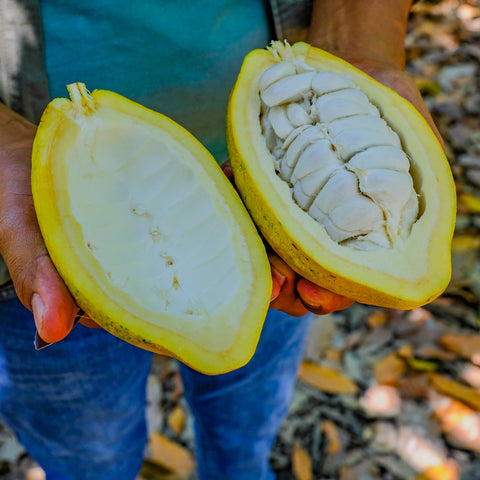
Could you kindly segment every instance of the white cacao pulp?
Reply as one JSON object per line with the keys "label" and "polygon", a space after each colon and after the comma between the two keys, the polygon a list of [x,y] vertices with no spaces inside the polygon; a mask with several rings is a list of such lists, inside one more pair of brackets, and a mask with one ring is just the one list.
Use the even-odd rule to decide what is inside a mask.
{"label": "white cacao pulp", "polygon": [[382,117],[380,111],[358,87],[350,75],[316,70],[298,58],[283,59],[263,72],[259,80],[262,131],[278,176],[290,185],[294,201],[315,220],[322,224],[331,238],[338,243],[360,250],[388,249],[407,237],[418,216],[419,209],[418,198],[410,172],[411,164],[398,136]]}

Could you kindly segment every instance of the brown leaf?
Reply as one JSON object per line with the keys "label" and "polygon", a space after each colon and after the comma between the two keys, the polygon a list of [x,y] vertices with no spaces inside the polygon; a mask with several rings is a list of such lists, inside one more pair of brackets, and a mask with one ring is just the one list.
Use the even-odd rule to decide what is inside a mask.
{"label": "brown leaf", "polygon": [[293,445],[292,458],[292,469],[295,476],[297,480],[312,480],[312,462],[309,453],[302,447],[296,443]]}
{"label": "brown leaf", "polygon": [[423,358],[426,359],[443,361],[447,362],[455,360],[456,356],[453,352],[447,351],[434,345],[428,344],[422,344],[418,349],[418,355]]}
{"label": "brown leaf", "polygon": [[391,353],[386,356],[381,358],[374,366],[373,370],[374,376],[376,380],[379,384],[390,384],[394,383],[407,371],[407,367],[404,361],[395,353]]}
{"label": "brown leaf", "polygon": [[388,317],[386,310],[382,309],[380,310],[375,310],[371,313],[368,316],[366,320],[367,325],[371,328],[381,327],[386,325],[385,324],[387,323]]}
{"label": "brown leaf", "polygon": [[327,419],[323,422],[321,431],[325,434],[328,442],[327,451],[327,455],[332,455],[342,450],[342,446],[338,429],[332,421]]}
{"label": "brown leaf", "polygon": [[397,349],[397,355],[401,357],[403,359],[409,359],[413,357],[413,346],[410,344],[405,344],[403,345]]}
{"label": "brown leaf", "polygon": [[354,332],[348,334],[345,339],[344,341],[343,350],[346,351],[350,350],[355,347],[359,345],[362,342],[364,334],[362,332],[358,331],[354,331]]}
{"label": "brown leaf", "polygon": [[173,374],[172,380],[173,378],[174,389],[171,393],[171,397],[172,401],[175,401],[179,399],[183,394],[184,389],[183,384],[180,373],[178,371]]}
{"label": "brown leaf", "polygon": [[429,468],[416,478],[415,480],[459,480],[459,470],[458,465],[454,462],[450,460],[438,465]]}
{"label": "brown leaf", "polygon": [[480,454],[480,418],[479,414],[459,401],[450,398],[433,392],[430,398],[430,404],[441,426],[442,430],[446,435],[450,443],[461,448],[470,450]]}
{"label": "brown leaf", "polygon": [[437,364],[433,362],[421,359],[415,358],[413,346],[409,344],[405,344],[399,348],[396,352],[398,356],[405,360],[406,364],[413,370],[428,371],[436,370]]}
{"label": "brown leaf", "polygon": [[401,398],[406,399],[408,398],[413,399],[424,399],[428,397],[428,392],[429,388],[428,383],[428,375],[425,373],[416,374],[401,377],[395,381],[392,385],[396,387],[398,391]]}
{"label": "brown leaf", "polygon": [[473,334],[446,334],[439,338],[438,343],[444,348],[466,359],[471,359],[476,356],[480,355],[480,336]]}
{"label": "brown leaf", "polygon": [[454,398],[464,403],[477,411],[480,411],[480,394],[477,390],[437,373],[431,373],[429,376],[430,385],[436,390],[442,393]]}
{"label": "brown leaf", "polygon": [[342,356],[342,352],[339,350],[331,347],[327,347],[324,352],[324,359],[330,361],[330,362],[340,364],[341,362]]}
{"label": "brown leaf", "polygon": [[333,369],[312,364],[311,363],[303,362],[300,367],[298,376],[300,380],[324,392],[331,393],[355,394],[358,390],[358,386],[349,378]]}
{"label": "brown leaf", "polygon": [[147,455],[147,460],[157,464],[173,472],[186,475],[193,471],[195,466],[195,462],[189,450],[177,443],[154,431],[149,438],[149,455]]}
{"label": "brown leaf", "polygon": [[185,413],[183,409],[180,405],[176,405],[172,410],[168,417],[167,421],[168,425],[171,429],[177,436],[180,435],[184,428],[186,418]]}

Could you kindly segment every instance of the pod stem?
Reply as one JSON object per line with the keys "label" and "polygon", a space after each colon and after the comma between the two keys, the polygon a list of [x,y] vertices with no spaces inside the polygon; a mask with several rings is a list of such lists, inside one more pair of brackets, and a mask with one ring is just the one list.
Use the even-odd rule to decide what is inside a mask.
{"label": "pod stem", "polygon": [[78,83],[73,83],[66,86],[72,102],[79,111],[86,115],[93,113],[95,110],[95,102],[89,91],[87,89],[84,83],[76,82]]}

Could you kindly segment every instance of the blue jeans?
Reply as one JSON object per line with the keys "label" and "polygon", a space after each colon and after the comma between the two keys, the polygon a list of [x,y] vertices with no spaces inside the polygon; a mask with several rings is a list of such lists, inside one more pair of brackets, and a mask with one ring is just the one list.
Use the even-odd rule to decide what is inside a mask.
{"label": "blue jeans", "polygon": [[[101,329],[91,329],[78,325],[65,340],[40,351],[33,350],[34,328],[32,315],[15,299],[0,302],[0,419],[15,432],[19,440],[47,473],[47,480],[133,480],[141,467],[146,438],[145,409],[145,392],[152,354],[117,339]],[[194,416],[199,476],[200,480],[270,480],[274,477],[268,465],[268,456],[277,431],[286,414],[293,392],[296,374],[309,324],[308,316],[298,320],[273,309],[268,315],[256,354],[244,368],[223,375],[205,376],[181,364],[181,371],[187,399]]]}

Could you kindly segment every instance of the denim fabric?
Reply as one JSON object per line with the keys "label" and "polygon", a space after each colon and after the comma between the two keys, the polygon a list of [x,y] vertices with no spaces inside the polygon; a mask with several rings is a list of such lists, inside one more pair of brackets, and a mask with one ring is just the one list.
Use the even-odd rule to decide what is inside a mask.
{"label": "denim fabric", "polygon": [[[119,340],[100,329],[91,329],[78,325],[66,339],[41,351],[33,350],[34,326],[32,316],[16,299],[0,302],[0,417],[16,434],[23,445],[47,472],[47,480],[133,480],[141,465],[146,438],[144,414],[146,379],[149,373],[151,354]],[[268,466],[268,456],[277,431],[288,409],[309,323],[308,319],[296,319],[276,311],[270,311],[256,353],[251,362],[239,370],[218,376],[206,376],[182,365],[181,370],[188,402],[194,415],[200,480],[269,480],[274,477]]]}
{"label": "denim fabric", "polygon": [[33,342],[35,330],[32,316],[16,299],[0,302],[0,414],[2,419],[16,434],[23,445],[46,471],[48,480],[133,480],[141,466],[146,437],[145,406],[146,379],[150,370],[151,353],[139,349],[117,339],[101,329],[90,329],[78,324],[65,340],[40,351],[34,351]]}

